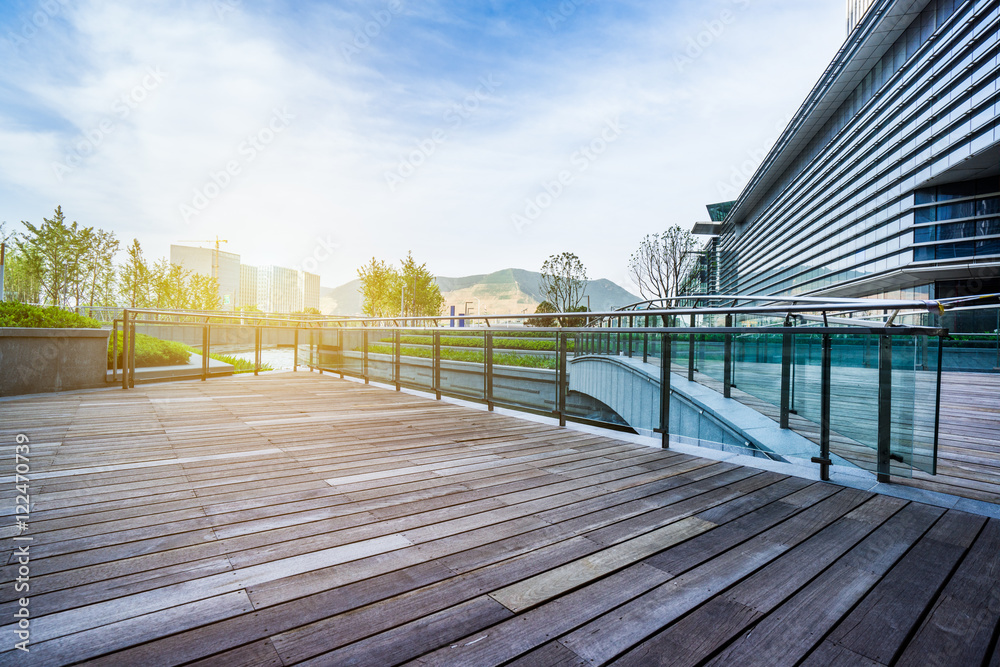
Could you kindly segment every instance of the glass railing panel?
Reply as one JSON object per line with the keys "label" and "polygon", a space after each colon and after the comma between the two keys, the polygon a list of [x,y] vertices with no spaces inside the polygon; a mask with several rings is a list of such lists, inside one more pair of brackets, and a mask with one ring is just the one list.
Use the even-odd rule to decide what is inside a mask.
{"label": "glass railing panel", "polygon": [[[427,329],[403,330],[400,335],[400,366],[399,371],[401,384],[422,390],[433,391],[434,387],[434,331]],[[467,348],[454,347],[450,344],[446,346],[444,336],[442,336],[442,355],[450,356],[452,349],[462,350]]]}
{"label": "glass railing panel", "polygon": [[771,334],[755,333],[733,335],[733,368],[732,379],[733,385],[741,390],[775,406],[780,406],[782,334]]}
{"label": "glass railing panel", "polygon": [[878,337],[862,334],[838,334],[833,336],[831,355],[831,452],[871,472],[877,472],[878,420]]}
{"label": "glass railing panel", "polygon": [[368,378],[372,381],[384,383],[392,383],[395,379],[394,354],[394,330],[380,327],[373,327],[368,332],[368,350],[367,370]]}
{"label": "glass railing panel", "polygon": [[[527,332],[504,332],[496,331],[493,335],[492,397],[495,402],[505,405],[518,406],[549,413],[556,409],[556,386],[558,334],[553,331]],[[576,336],[569,335],[567,341],[568,354],[572,354],[577,344]]]}
{"label": "glass railing panel", "polygon": [[485,355],[484,348],[485,340],[483,331],[465,330],[458,328],[443,328],[441,332],[440,388],[443,393],[456,396],[484,400],[486,396],[485,383]]}
{"label": "glass railing panel", "polygon": [[364,377],[365,367],[364,361],[366,330],[357,328],[345,328],[340,333],[342,348],[339,370],[358,377]]}
{"label": "glass railing panel", "polygon": [[310,334],[310,347],[311,365],[319,369],[334,371],[340,369],[343,360],[342,333],[340,329],[313,330]]}
{"label": "glass railing panel", "polygon": [[[934,439],[937,396],[936,348],[933,357],[926,337],[904,336],[893,336],[892,353],[893,358],[891,451],[895,458],[903,458],[903,463],[919,470],[933,474],[935,470],[935,454]],[[891,474],[906,474],[905,470],[898,472],[895,460]]]}
{"label": "glass railing panel", "polygon": [[[793,338],[793,364],[791,370],[790,399],[790,409],[797,415],[818,425],[821,423],[821,389],[822,335],[798,333]],[[816,437],[818,441],[818,427]]]}

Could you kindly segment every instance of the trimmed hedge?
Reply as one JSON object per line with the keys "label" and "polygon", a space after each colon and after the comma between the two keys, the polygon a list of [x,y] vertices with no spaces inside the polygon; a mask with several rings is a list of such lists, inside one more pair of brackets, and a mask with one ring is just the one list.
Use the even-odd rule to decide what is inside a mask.
{"label": "trimmed hedge", "polygon": [[101,328],[101,323],[91,318],[82,316],[70,311],[54,306],[43,307],[15,302],[4,301],[0,303],[0,327],[54,328]]}
{"label": "trimmed hedge", "polygon": [[[135,361],[136,367],[147,367],[180,365],[187,364],[192,350],[183,344],[170,341],[166,341],[143,334],[137,334],[135,342]],[[117,335],[117,368],[123,368],[123,332],[119,331]],[[108,355],[108,369],[112,368],[114,337],[109,340]]]}
{"label": "trimmed hedge", "polygon": [[[493,340],[494,349],[530,350],[535,351],[555,351],[557,347],[556,341],[550,340],[516,339],[499,338],[495,336]],[[441,346],[459,347],[482,348],[485,340],[481,337],[455,336],[441,336]],[[433,337],[422,335],[405,335],[400,337],[401,344],[416,345],[433,345]],[[570,352],[574,350],[574,340],[567,340],[567,348]],[[393,337],[379,339],[385,343],[393,343]]]}
{"label": "trimmed hedge", "polygon": [[[493,365],[501,365],[535,368],[556,369],[556,359],[531,355],[502,354],[493,353]],[[478,363],[484,363],[485,357],[481,350],[450,350],[442,349],[441,354],[442,359]],[[433,349],[421,347],[407,347],[401,346],[401,356],[428,358],[433,358]],[[369,347],[371,353],[395,355],[394,346],[376,344]]]}

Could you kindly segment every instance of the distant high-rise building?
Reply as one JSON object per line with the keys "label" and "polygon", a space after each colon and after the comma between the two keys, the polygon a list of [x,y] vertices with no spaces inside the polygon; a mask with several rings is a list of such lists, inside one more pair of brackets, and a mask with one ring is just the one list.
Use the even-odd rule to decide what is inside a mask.
{"label": "distant high-rise building", "polygon": [[320,277],[316,274],[303,271],[298,271],[300,293],[302,294],[302,307],[298,310],[303,310],[306,308],[312,308],[319,309],[320,301]]}
{"label": "distant high-rise building", "polygon": [[865,14],[875,1],[873,0],[847,0],[847,34],[849,35],[860,22]]}
{"label": "distant high-rise building", "polygon": [[178,265],[184,269],[205,276],[217,278],[219,283],[219,292],[222,310],[233,310],[236,306],[240,287],[241,271],[240,255],[208,248],[174,245],[170,245],[170,263]]}
{"label": "distant high-rise building", "polygon": [[257,301],[258,269],[256,266],[240,264],[240,287],[237,302],[237,307],[241,308],[254,307],[258,307]]}

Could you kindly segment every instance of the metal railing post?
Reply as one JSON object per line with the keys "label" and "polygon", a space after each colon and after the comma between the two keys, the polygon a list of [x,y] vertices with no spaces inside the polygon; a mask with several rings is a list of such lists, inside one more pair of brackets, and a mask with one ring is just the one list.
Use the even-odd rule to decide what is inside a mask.
{"label": "metal railing post", "polygon": [[123,320],[122,331],[123,335],[122,344],[122,389],[124,390],[128,389],[128,363],[127,354],[129,337],[128,332],[128,325],[129,313],[128,309],[123,309]]}
{"label": "metal railing post", "polygon": [[559,416],[559,425],[563,427],[566,426],[566,396],[568,385],[566,374],[567,372],[567,353],[566,334],[562,332],[557,333],[558,345],[558,357],[557,392],[558,404],[557,408]]}
{"label": "metal railing post", "polygon": [[441,390],[441,340],[439,331],[434,331],[433,336],[433,353],[432,357],[433,375],[433,384],[436,400],[441,400],[442,395]]}
{"label": "metal railing post", "polygon": [[129,388],[134,388],[135,376],[135,353],[136,327],[133,313],[133,321],[130,326],[129,344],[128,353],[128,364],[129,368],[128,377],[128,384]]}
{"label": "metal railing post", "polygon": [[293,372],[297,372],[298,360],[299,333],[299,328],[296,326],[294,334],[294,345],[293,368]]}
{"label": "metal railing post", "polygon": [[362,368],[362,373],[365,385],[369,384],[369,347],[370,343],[369,332],[367,328],[362,330],[363,363]]}
{"label": "metal railing post", "polygon": [[[643,337],[643,363],[648,363],[649,334],[644,332]],[[644,320],[645,328],[649,328],[649,317],[650,316],[646,315]]]}
{"label": "metal railing post", "polygon": [[664,332],[661,336],[661,359],[660,382],[660,418],[661,448],[669,448],[670,378],[671,350],[671,335]]}
{"label": "metal railing post", "polygon": [[[628,351],[627,355],[629,359],[633,357],[633,334],[630,330],[626,335],[626,338],[628,342]],[[630,329],[634,329],[634,316],[629,316],[628,320]]]}
{"label": "metal railing post", "polygon": [[878,346],[878,432],[877,465],[877,481],[886,482],[890,481],[891,448],[892,390],[892,339],[890,335],[879,335]]}
{"label": "metal railing post", "polygon": [[831,381],[832,377],[831,369],[832,363],[832,343],[830,334],[822,334],[821,363],[820,449],[820,457],[812,457],[812,462],[820,464],[820,476],[822,481],[829,481],[829,467],[832,463],[829,450],[830,446]]}
{"label": "metal railing post", "polygon": [[[933,451],[933,457],[931,474],[936,475],[937,471],[939,436],[941,397],[943,350],[944,336],[939,336],[936,375],[936,388],[935,405]],[[998,335],[1000,335],[1000,329],[998,329]]]}
{"label": "metal railing post", "polygon": [[[724,336],[724,349],[723,390],[723,395],[727,398],[731,398],[732,374],[732,334],[727,332]],[[732,315],[728,313],[725,317],[725,327],[728,328],[732,327]]]}
{"label": "metal railing post", "polygon": [[118,340],[117,336],[118,326],[118,321],[116,318],[113,322],[113,339],[112,343],[113,347],[112,362],[112,369],[113,373],[112,380],[113,384],[117,382],[117,370],[118,366],[117,362],[118,350]]}
{"label": "metal railing post", "polygon": [[260,324],[258,322],[255,326],[254,360],[254,374],[256,377],[259,373],[260,363],[261,333],[262,333]]}
{"label": "metal railing post", "polygon": [[[694,381],[695,363],[695,336],[693,332],[688,335],[689,344],[688,359],[688,381]],[[696,314],[690,314],[690,326],[693,330],[696,325]]]}
{"label": "metal railing post", "polygon": [[401,387],[400,381],[401,365],[401,333],[399,329],[394,330],[394,382],[396,391],[400,391]]}
{"label": "metal railing post", "polygon": [[494,411],[493,398],[493,333],[488,331],[484,336],[484,397],[487,403],[488,411]]}
{"label": "metal railing post", "polygon": [[790,396],[791,365],[792,345],[792,334],[788,333],[783,333],[782,338],[781,375],[780,404],[780,428],[785,429],[789,429],[789,418],[790,408],[789,404]]}

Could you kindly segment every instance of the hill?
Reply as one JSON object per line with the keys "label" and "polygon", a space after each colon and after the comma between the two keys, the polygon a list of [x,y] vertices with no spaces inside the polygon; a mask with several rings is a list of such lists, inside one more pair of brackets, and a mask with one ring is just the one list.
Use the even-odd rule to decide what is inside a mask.
{"label": "hill", "polygon": [[[513,313],[532,312],[543,299],[540,284],[541,275],[536,272],[511,268],[492,273],[458,277],[448,277],[440,276],[436,278],[446,303],[446,313],[453,304],[457,313],[463,313],[468,303],[470,313],[508,314]],[[361,313],[361,299],[358,289],[360,281],[356,279],[338,287],[321,289],[321,309],[324,313],[339,315],[357,315]],[[590,298],[590,308],[595,311],[610,310],[641,299],[610,280],[599,279],[588,281],[586,293]]]}

